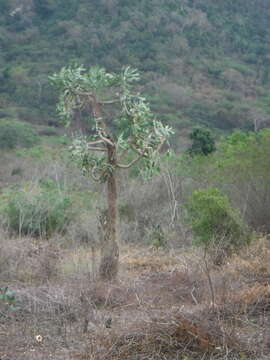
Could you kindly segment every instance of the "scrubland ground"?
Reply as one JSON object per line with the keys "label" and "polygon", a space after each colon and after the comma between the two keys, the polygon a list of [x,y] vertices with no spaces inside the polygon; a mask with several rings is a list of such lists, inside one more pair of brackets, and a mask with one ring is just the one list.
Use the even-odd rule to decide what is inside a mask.
{"label": "scrubland ground", "polygon": [[209,261],[204,259],[200,251],[190,248],[174,250],[156,250],[151,248],[124,246],[121,251],[119,279],[110,283],[99,282],[96,273],[99,253],[87,246],[65,248],[52,241],[45,243],[26,238],[6,240],[2,234],[0,249],[1,286],[0,315],[0,360],[79,359],[84,360],[118,359],[162,359],[166,360],[211,359],[269,359],[270,355],[270,242],[265,238],[226,261],[222,266],[215,266]]}

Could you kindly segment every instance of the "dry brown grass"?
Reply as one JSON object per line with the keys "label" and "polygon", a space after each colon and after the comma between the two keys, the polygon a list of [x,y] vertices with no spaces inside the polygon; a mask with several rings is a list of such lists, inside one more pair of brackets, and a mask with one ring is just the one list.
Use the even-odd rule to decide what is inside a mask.
{"label": "dry brown grass", "polygon": [[[192,250],[170,252],[145,248],[124,247],[122,252],[119,278],[117,282],[106,283],[95,280],[93,263],[97,263],[98,255],[85,246],[72,249],[62,249],[54,243],[38,243],[30,239],[2,239],[0,247],[1,281],[0,286],[9,286],[19,300],[17,309],[13,310],[9,304],[0,301],[0,356],[2,360],[13,359],[20,360],[53,359],[57,360],[76,359],[96,360],[107,359],[120,360],[151,359],[178,360],[204,359],[265,360],[269,359],[270,342],[270,285],[269,280],[270,266],[267,260],[269,253],[269,240],[263,239],[230,259],[223,267],[217,267],[210,264],[209,270],[213,283],[217,304],[212,304],[207,280],[199,252],[195,254]],[[36,340],[36,335],[42,335],[41,343]]]}
{"label": "dry brown grass", "polygon": [[9,239],[5,236],[0,238],[0,281],[5,282],[11,282],[36,283],[44,283],[57,277],[58,273],[57,266],[60,254],[58,246],[52,242],[42,242],[27,238],[13,239]]}
{"label": "dry brown grass", "polygon": [[270,264],[269,260],[270,256],[270,239],[264,237],[253,242],[251,246],[243,251],[238,255],[236,255],[229,259],[227,264],[224,268],[226,269],[226,273],[233,277],[242,279],[246,281],[250,280],[250,282],[265,281],[270,281]]}
{"label": "dry brown grass", "polygon": [[89,360],[115,359],[172,359],[223,359],[227,353],[227,359],[236,354],[239,349],[239,345],[236,340],[231,339],[222,328],[221,329],[217,322],[204,318],[197,317],[193,314],[183,313],[174,314],[169,312],[162,314],[158,314],[153,311],[151,319],[148,312],[143,321],[132,324],[128,330],[120,331],[119,330],[105,331],[103,333],[91,334],[87,350],[81,358]]}

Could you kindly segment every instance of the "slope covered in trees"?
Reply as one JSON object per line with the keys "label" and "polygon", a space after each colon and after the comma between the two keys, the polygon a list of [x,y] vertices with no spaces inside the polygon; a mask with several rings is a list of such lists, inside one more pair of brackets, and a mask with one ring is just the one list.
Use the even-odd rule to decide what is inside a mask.
{"label": "slope covered in trees", "polygon": [[267,123],[269,116],[270,95],[269,82],[270,48],[270,30],[269,26],[270,4],[265,0],[180,0],[141,0],[137,1],[117,0],[13,0],[0,0],[0,48],[1,52],[0,65],[0,117],[5,118],[16,118],[37,123],[48,123],[53,119],[56,97],[48,81],[48,75],[54,73],[69,62],[83,63],[86,67],[96,64],[104,65],[109,71],[118,71],[124,65],[130,64],[145,73],[144,80],[144,89],[147,93],[155,110],[159,111],[172,126],[180,129],[199,123],[224,130],[236,127],[243,128],[260,128]]}

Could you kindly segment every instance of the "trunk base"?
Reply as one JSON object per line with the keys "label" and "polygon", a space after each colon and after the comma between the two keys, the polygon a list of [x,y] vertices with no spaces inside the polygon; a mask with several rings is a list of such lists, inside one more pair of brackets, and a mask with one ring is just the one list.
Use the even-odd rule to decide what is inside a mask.
{"label": "trunk base", "polygon": [[103,252],[101,259],[101,261],[99,269],[99,274],[101,279],[106,280],[112,280],[116,278],[117,277],[118,269],[118,264],[119,256],[118,245],[114,244],[112,251],[108,252],[107,248],[105,255]]}

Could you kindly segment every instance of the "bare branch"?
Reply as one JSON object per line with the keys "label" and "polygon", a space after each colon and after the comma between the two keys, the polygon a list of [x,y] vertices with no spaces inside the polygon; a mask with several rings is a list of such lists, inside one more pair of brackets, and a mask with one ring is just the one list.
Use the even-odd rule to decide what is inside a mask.
{"label": "bare branch", "polygon": [[[95,98],[95,95],[93,93],[89,92],[83,92],[75,91],[74,93],[79,96],[88,97],[90,97],[92,102]],[[107,105],[111,104],[120,103],[120,100],[118,99],[112,99],[114,100],[96,101],[97,104],[102,105]]]}
{"label": "bare branch", "polygon": [[99,182],[100,181],[102,176],[97,177],[97,175],[96,177],[92,171],[90,174],[90,175],[94,181]]}
{"label": "bare branch", "polygon": [[102,140],[96,140],[98,141],[88,142],[88,143],[90,146],[103,143],[105,142]]}
{"label": "bare branch", "polygon": [[95,181],[99,182],[101,179],[103,175],[104,174],[101,174],[98,176],[95,175],[95,172],[97,168],[97,166],[94,166],[91,171],[90,174],[90,175],[93,179]]}
{"label": "bare branch", "polygon": [[127,169],[131,167],[133,165],[140,159],[143,157],[140,155],[138,157],[133,160],[128,164],[126,165],[117,163],[116,166],[120,168]]}
{"label": "bare branch", "polygon": [[[93,93],[83,92],[75,92],[75,96],[76,95],[80,97],[85,97],[89,98],[89,100],[92,104],[92,100],[93,102],[95,96],[94,95]],[[113,104],[120,103],[120,100],[114,99],[115,100],[99,101],[95,102],[99,105],[108,105]]]}
{"label": "bare branch", "polygon": [[115,147],[115,145],[109,138],[105,137],[99,132],[99,135],[102,140],[108,144],[113,147]]}
{"label": "bare branch", "polygon": [[130,145],[132,149],[132,150],[138,154],[142,157],[147,157],[145,153],[143,152],[145,151],[141,151],[138,149],[132,144]]}
{"label": "bare branch", "polygon": [[166,139],[164,137],[155,151],[155,152],[159,153],[157,152],[160,152],[161,149],[164,144],[164,143]]}
{"label": "bare branch", "polygon": [[89,92],[84,92],[74,91],[75,94],[80,96],[84,96],[92,98],[94,98],[94,94]]}
{"label": "bare branch", "polygon": [[98,101],[98,104],[102,105],[106,105],[111,104],[120,103],[120,100],[119,99],[115,99],[115,100],[102,101]]}

